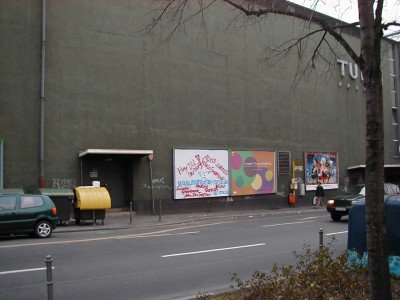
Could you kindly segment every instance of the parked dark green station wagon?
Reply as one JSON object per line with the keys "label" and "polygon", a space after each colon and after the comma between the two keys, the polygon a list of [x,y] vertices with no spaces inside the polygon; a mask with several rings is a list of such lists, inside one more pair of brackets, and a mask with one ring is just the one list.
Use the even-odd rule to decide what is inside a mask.
{"label": "parked dark green station wagon", "polygon": [[50,237],[58,222],[57,209],[51,199],[45,195],[33,195],[25,194],[21,195],[11,194],[0,195],[0,234],[34,233],[37,237],[42,238]]}

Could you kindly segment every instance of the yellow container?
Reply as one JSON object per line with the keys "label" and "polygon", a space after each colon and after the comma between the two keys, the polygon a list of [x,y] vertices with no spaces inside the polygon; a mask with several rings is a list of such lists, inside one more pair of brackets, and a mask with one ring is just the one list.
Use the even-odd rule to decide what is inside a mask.
{"label": "yellow container", "polygon": [[102,187],[76,187],[75,192],[76,198],[75,207],[81,210],[86,210],[107,209],[111,208],[111,199],[109,194],[106,188]]}

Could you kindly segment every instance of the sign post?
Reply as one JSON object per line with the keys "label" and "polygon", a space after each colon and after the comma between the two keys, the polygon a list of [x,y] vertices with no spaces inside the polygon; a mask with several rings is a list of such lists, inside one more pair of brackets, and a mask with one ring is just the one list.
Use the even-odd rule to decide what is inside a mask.
{"label": "sign post", "polygon": [[4,180],[4,171],[3,162],[4,164],[3,153],[4,148],[3,144],[3,140],[1,138],[0,143],[0,188],[3,188]]}
{"label": "sign post", "polygon": [[153,171],[152,166],[153,154],[149,154],[148,157],[149,161],[150,173],[150,180],[151,194],[152,206],[152,210],[153,216],[155,213],[155,205],[154,201],[153,184]]}

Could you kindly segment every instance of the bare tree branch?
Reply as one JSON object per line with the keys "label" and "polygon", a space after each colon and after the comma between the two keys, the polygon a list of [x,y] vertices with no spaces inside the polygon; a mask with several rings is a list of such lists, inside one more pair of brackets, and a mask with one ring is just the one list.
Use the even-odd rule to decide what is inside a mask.
{"label": "bare tree branch", "polygon": [[400,23],[394,21],[392,22],[386,23],[381,25],[382,29],[386,30],[387,29],[391,26],[395,26],[400,27]]}
{"label": "bare tree branch", "polygon": [[334,26],[327,23],[327,21],[321,18],[317,17],[312,14],[303,14],[296,12],[294,12],[289,9],[280,9],[275,6],[265,9],[251,10],[247,9],[241,5],[236,3],[231,0],[222,0],[222,1],[231,5],[241,11],[248,16],[260,16],[265,14],[272,13],[281,15],[290,16],[300,19],[308,21],[312,21],[320,26],[340,43],[343,47],[357,64],[361,62],[359,57],[352,48],[337,30],[343,28],[354,27],[360,23],[356,22],[351,24],[341,24]]}
{"label": "bare tree branch", "polygon": [[176,0],[170,0],[172,1],[167,1],[166,7],[165,5],[158,15],[156,19],[147,27],[147,31],[148,33],[154,30],[154,29],[160,22],[169,9],[175,1]]}
{"label": "bare tree branch", "polygon": [[[354,27],[358,25],[358,22],[347,24],[339,21],[334,24],[328,23],[326,20],[315,15],[314,12],[306,13],[297,12],[290,9],[290,4],[285,2],[278,6],[276,1],[267,0],[256,2],[253,0],[219,0],[231,6],[247,16],[262,17],[271,14],[275,14],[289,16],[319,25],[322,29],[334,38],[346,51],[351,57],[355,63],[361,65],[362,61],[358,54],[353,49],[343,37],[340,32],[340,29]],[[184,9],[190,0],[169,0],[164,8],[150,27],[150,30],[154,29],[157,22],[159,22],[168,11],[172,9],[172,20],[175,20],[175,25],[165,40],[169,40],[179,27],[199,14],[201,14],[218,0],[213,0],[204,6],[200,5],[197,11],[185,18],[183,18]],[[310,37],[310,34],[307,34],[302,37]],[[198,0],[199,3],[203,3],[203,0]],[[172,3],[177,4],[172,7]],[[234,18],[237,19],[238,15]],[[313,33],[319,32],[318,30]]]}
{"label": "bare tree branch", "polygon": [[315,67],[315,63],[314,65],[315,59],[318,55],[319,57],[319,48],[320,48],[322,44],[325,39],[325,37],[327,33],[326,31],[325,31],[320,41],[316,47],[315,48],[313,54],[311,58],[311,62],[314,69]]}
{"label": "bare tree branch", "polygon": [[[380,24],[382,24],[382,20],[383,2],[385,1],[377,1],[377,6],[375,12],[375,27],[378,28],[380,28]],[[381,29],[377,29],[379,30]]]}

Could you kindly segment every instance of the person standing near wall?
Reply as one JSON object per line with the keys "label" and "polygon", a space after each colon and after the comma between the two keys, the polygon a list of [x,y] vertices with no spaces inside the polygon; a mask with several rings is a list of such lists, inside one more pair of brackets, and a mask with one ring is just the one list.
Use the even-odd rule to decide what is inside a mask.
{"label": "person standing near wall", "polygon": [[324,189],[321,184],[319,181],[316,190],[315,197],[317,198],[316,201],[315,208],[322,207],[324,206],[322,200],[322,199],[324,196]]}

